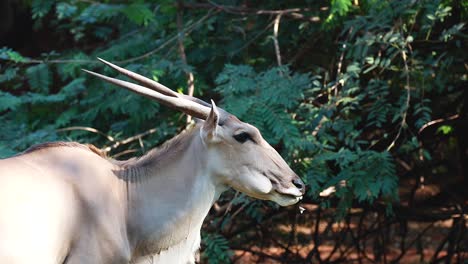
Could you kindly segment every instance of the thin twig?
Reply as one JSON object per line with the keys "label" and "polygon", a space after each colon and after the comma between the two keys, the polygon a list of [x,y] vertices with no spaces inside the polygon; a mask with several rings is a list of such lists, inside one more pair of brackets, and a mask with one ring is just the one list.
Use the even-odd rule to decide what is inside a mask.
{"label": "thin twig", "polygon": [[343,50],[341,54],[337,65],[336,80],[334,85],[332,86],[331,91],[333,91],[335,97],[336,96],[338,95],[338,87],[340,84],[343,85],[342,81],[340,79],[341,72],[342,70],[342,66],[344,58],[346,48],[346,44],[345,42],[342,46]]}
{"label": "thin twig", "polygon": [[282,66],[281,57],[280,48],[278,40],[278,33],[280,21],[282,14],[283,13],[279,13],[276,17],[274,21],[273,33],[274,31],[273,39],[275,50],[276,57],[278,66]]}
{"label": "thin twig", "polygon": [[208,9],[215,8],[216,10],[235,15],[246,15],[250,14],[255,15],[274,15],[283,14],[288,17],[293,19],[304,20],[311,22],[319,22],[321,17],[317,16],[312,16],[312,17],[302,14],[302,12],[308,12],[312,10],[308,8],[295,8],[280,10],[269,10],[257,9],[242,7],[221,5],[216,3],[212,1],[208,1],[208,3],[185,3],[184,6],[185,8],[196,9]]}
{"label": "thin twig", "polygon": [[[173,42],[178,39],[178,33],[177,33],[166,41],[156,48],[144,54],[131,58],[123,60],[111,61],[114,63],[118,63],[125,64],[147,58],[156,53],[160,51]],[[19,61],[16,63],[29,64],[37,64],[46,63],[50,64],[73,63],[89,63],[96,64],[100,62],[93,60],[75,60],[69,59],[71,60],[65,59],[49,60],[45,59],[43,60],[33,59],[28,59],[23,61]],[[197,21],[188,26],[184,31],[184,34],[189,34],[203,22],[212,15],[219,12],[221,11],[219,10],[214,11],[212,7],[207,14]]]}
{"label": "thin twig", "polygon": [[343,81],[339,79],[341,74],[344,58],[346,52],[347,44],[349,38],[353,30],[353,27],[351,27],[348,31],[348,32],[343,44],[342,45],[342,49],[343,49],[340,55],[339,60],[337,65],[336,78],[335,83],[331,88],[332,93],[333,91],[334,96],[337,96],[338,94],[338,86],[340,85],[344,85]]}
{"label": "thin twig", "polygon": [[228,206],[227,206],[223,216],[223,218],[228,214],[232,207],[234,201],[235,201],[239,194],[239,190],[238,192],[237,190],[234,196],[230,201],[228,204]]}
{"label": "thin twig", "polygon": [[141,137],[138,138],[138,139],[140,147],[142,152],[145,152],[145,148],[144,143]]}
{"label": "thin twig", "polygon": [[74,126],[70,127],[58,129],[57,128],[56,132],[61,132],[77,130],[87,131],[89,132],[96,133],[103,136],[107,139],[112,142],[116,141],[115,140],[113,137],[106,134],[96,129],[91,127],[77,126]]}
{"label": "thin twig", "polygon": [[[221,228],[221,226],[223,223],[225,219],[228,215],[229,212],[231,211],[234,200],[235,201],[239,194],[239,190],[238,192],[237,190],[234,196],[229,202],[229,203],[223,206],[222,209],[224,209],[224,213],[221,218],[218,225],[218,228]],[[221,208],[220,209],[221,211]]]}
{"label": "thin twig", "polygon": [[97,1],[87,0],[78,0],[76,1],[86,3],[95,4],[99,4],[101,3]]}
{"label": "thin twig", "polygon": [[[156,48],[146,53],[139,56],[127,59],[126,60],[116,61],[114,62],[124,64],[144,59],[160,51],[173,42],[178,39],[179,32],[166,41]],[[188,34],[192,31],[212,15],[220,11],[216,11],[214,13],[212,8],[207,14],[197,21],[193,23],[189,26],[183,31],[184,34]]]}
{"label": "thin twig", "polygon": [[99,62],[92,60],[75,60],[69,59],[71,60],[66,59],[62,59],[52,60],[45,59],[41,60],[37,59],[27,59],[22,61],[18,61],[15,63],[26,64],[43,64],[41,63],[48,64],[55,64],[72,63],[76,63],[80,64],[85,63],[90,63],[95,64]]}
{"label": "thin twig", "polygon": [[[23,61],[18,61],[14,63],[25,64],[64,64],[68,63],[85,64],[96,64],[101,63],[95,60],[75,59],[33,59],[27,58]],[[137,33],[141,31],[141,29],[137,29],[127,33],[119,37],[119,40],[122,40]],[[113,44],[108,44],[111,45]],[[106,46],[105,44],[104,47]]]}
{"label": "thin twig", "polygon": [[272,259],[276,261],[282,261],[282,259],[278,257],[264,253],[264,252],[251,249],[252,248],[244,247],[232,247],[232,249],[239,250],[246,252],[248,252],[252,254],[260,256],[264,258],[267,258]]}
{"label": "thin twig", "polygon": [[251,13],[259,15],[262,14],[269,14],[267,15],[275,14],[279,14],[297,12],[306,11],[310,11],[310,9],[293,8],[289,9],[279,10],[270,10],[254,9],[238,7],[230,6],[224,6],[216,3],[212,1],[208,1],[212,6],[222,10],[228,12],[235,14],[242,14]]}
{"label": "thin twig", "polygon": [[[184,44],[184,35],[182,26],[183,22],[183,2],[184,1],[180,0],[178,1],[177,22],[178,34],[179,53],[184,67],[183,71],[186,73],[187,79],[188,96],[193,96],[195,87],[194,86],[194,76],[192,72],[188,70],[188,65]],[[190,125],[192,118],[189,114],[186,117],[186,123]]]}
{"label": "thin twig", "polygon": [[402,111],[402,120],[399,127],[397,134],[394,139],[391,143],[387,148],[387,151],[389,151],[394,147],[396,142],[400,136],[403,128],[406,126],[406,122],[407,114],[409,107],[411,97],[410,94],[410,82],[409,69],[407,61],[407,56],[405,50],[401,50],[401,55],[404,63],[404,67],[406,78],[406,83],[405,88],[407,92],[406,100],[404,108]]}
{"label": "thin twig", "polygon": [[101,149],[102,151],[107,152],[111,151],[111,150],[116,148],[122,145],[124,145],[136,140],[140,140],[143,137],[156,132],[158,130],[154,128],[149,130],[131,137],[125,139],[120,141],[115,142],[115,143],[110,146],[105,147]]}
{"label": "thin twig", "polygon": [[445,245],[450,239],[453,235],[455,223],[455,219],[452,219],[452,226],[448,234],[442,241],[438,246],[434,253],[430,262],[431,263],[435,263],[439,260],[438,257],[439,254],[442,250]]}
{"label": "thin twig", "polygon": [[308,254],[306,258],[306,260],[312,262],[312,261],[314,254],[317,259],[318,263],[322,263],[323,262],[321,258],[320,253],[318,249],[320,244],[320,224],[322,213],[321,206],[319,205],[316,212],[315,223],[313,235],[313,238],[312,238],[314,245],[312,249]]}
{"label": "thin twig", "polygon": [[248,41],[243,46],[232,52],[229,54],[232,56],[237,53],[241,51],[252,43],[264,33],[274,24],[274,20],[273,20],[261,31],[256,35]]}
{"label": "thin twig", "polygon": [[126,154],[134,153],[138,151],[137,149],[128,149],[130,150],[125,150],[114,155],[113,154],[113,158],[117,158]]}
{"label": "thin twig", "polygon": [[250,204],[250,202],[247,202],[243,203],[241,207],[234,212],[231,217],[233,219],[234,219],[236,215],[240,213],[246,206]]}
{"label": "thin twig", "polygon": [[410,242],[406,248],[402,248],[402,250],[398,256],[390,262],[393,263],[399,263],[401,259],[406,253],[418,240],[422,238],[422,237],[428,230],[434,226],[436,222],[433,222],[424,228],[422,232],[421,232]]}
{"label": "thin twig", "polygon": [[422,131],[428,127],[439,123],[448,121],[458,119],[460,117],[459,114],[457,114],[450,116],[450,117],[433,120],[423,125],[418,131],[418,132],[420,135]]}

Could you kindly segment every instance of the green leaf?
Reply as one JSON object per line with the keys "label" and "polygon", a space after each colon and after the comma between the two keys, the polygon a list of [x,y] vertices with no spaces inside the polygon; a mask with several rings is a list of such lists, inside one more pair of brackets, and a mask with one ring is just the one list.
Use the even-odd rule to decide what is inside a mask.
{"label": "green leaf", "polygon": [[231,263],[230,259],[233,254],[229,247],[229,242],[224,237],[219,234],[206,234],[202,233],[202,241],[205,246],[205,250],[203,252],[203,256],[207,259],[210,264],[214,264]]}
{"label": "green leaf", "polygon": [[22,55],[17,52],[12,50],[12,49],[5,47],[1,48],[0,49],[0,59],[9,60],[13,61],[14,62],[22,62],[26,60]]}
{"label": "green leaf", "polygon": [[55,2],[54,0],[34,0],[36,1],[32,1],[32,6],[31,4],[32,12],[32,18],[34,19],[41,18],[48,14],[52,8]]}
{"label": "green leaf", "polygon": [[14,79],[17,75],[18,69],[17,67],[12,67],[14,68],[7,68],[2,75],[1,73],[0,76],[0,83],[2,82],[6,82]]}
{"label": "green leaf", "polygon": [[352,0],[332,0],[331,3],[331,13],[336,13],[342,16],[349,12],[350,8],[352,5]]}
{"label": "green leaf", "polygon": [[138,25],[142,25],[146,26],[150,22],[154,20],[154,16],[152,12],[145,4],[134,3],[130,5],[125,7],[122,11],[127,17],[128,19]]}
{"label": "green leaf", "polygon": [[30,85],[31,89],[38,92],[47,93],[49,90],[49,86],[51,85],[52,77],[48,67],[46,64],[37,64],[39,65],[32,66],[26,69],[26,76]]}
{"label": "green leaf", "polygon": [[10,94],[10,93],[0,91],[0,112],[2,112],[6,110],[14,110],[19,106],[20,106],[22,102],[21,98],[15,96]]}
{"label": "green leaf", "polygon": [[56,14],[58,19],[60,20],[69,18],[73,16],[78,10],[78,8],[72,4],[66,3],[60,2],[62,3],[58,3],[56,7]]}
{"label": "green leaf", "polygon": [[444,125],[440,126],[437,130],[437,133],[442,133],[443,135],[447,135],[453,132],[453,127],[449,125]]}

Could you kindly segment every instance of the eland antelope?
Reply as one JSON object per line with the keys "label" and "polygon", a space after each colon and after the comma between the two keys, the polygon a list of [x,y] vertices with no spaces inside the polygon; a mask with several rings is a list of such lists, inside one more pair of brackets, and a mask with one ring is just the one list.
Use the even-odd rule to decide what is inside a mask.
{"label": "eland antelope", "polygon": [[177,93],[154,81],[100,59],[104,63],[141,84],[136,84],[85,71],[104,80],[150,98],[202,120],[198,124],[165,143],[162,147],[150,151],[144,156],[123,161],[113,160],[102,155],[97,149],[77,143],[65,142],[46,143],[34,146],[22,153],[0,161],[0,263],[17,264],[63,264],[173,263],[194,263],[194,256],[199,247],[201,226],[210,208],[224,190],[231,187],[254,198],[273,201],[282,206],[296,204],[305,193],[305,185],[275,150],[262,137],[258,129],[251,125],[243,122],[222,109],[193,97]]}

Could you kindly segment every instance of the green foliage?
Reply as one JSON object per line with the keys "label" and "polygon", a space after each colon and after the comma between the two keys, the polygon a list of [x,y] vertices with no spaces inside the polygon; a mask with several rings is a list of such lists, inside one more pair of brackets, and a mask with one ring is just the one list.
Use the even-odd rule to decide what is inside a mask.
{"label": "green foliage", "polygon": [[222,236],[218,234],[207,234],[201,237],[206,250],[203,251],[203,257],[211,264],[226,263],[230,263],[230,257],[233,255],[229,247],[229,242]]}
{"label": "green foliage", "polygon": [[[5,60],[10,60],[16,63],[18,62],[22,62],[25,60],[23,56],[22,56],[17,52],[12,50],[12,49],[5,47],[4,47],[0,49],[0,59]],[[9,68],[6,69],[9,70]]]}
{"label": "green foliage", "polygon": [[123,8],[123,12],[130,20],[138,25],[145,25],[145,26],[154,19],[154,16],[151,10],[146,6],[142,4],[137,3],[133,3],[128,6],[124,9]]}
{"label": "green foliage", "polygon": [[59,20],[66,19],[71,17],[77,12],[78,8],[75,6],[65,2],[60,2],[62,3],[58,3],[56,7],[56,15]]}
{"label": "green foliage", "polygon": [[2,112],[8,110],[15,110],[21,103],[21,99],[10,94],[6,92],[1,92],[0,90],[0,112]]}
{"label": "green foliage", "polygon": [[41,18],[43,17],[48,13],[49,13],[53,6],[55,1],[49,0],[42,0],[38,1],[32,1],[31,5],[32,15],[33,13],[32,18],[35,19]]}
{"label": "green foliage", "polygon": [[342,16],[347,14],[352,6],[352,0],[332,0],[331,3],[331,14],[336,13]]}
{"label": "green foliage", "polygon": [[297,147],[300,142],[300,133],[295,124],[296,122],[287,111],[296,108],[303,96],[303,92],[309,85],[309,78],[307,74],[291,73],[287,67],[276,67],[258,74],[249,66],[242,66],[226,65],[225,69],[216,77],[217,89],[223,97],[223,105],[227,110],[245,121],[253,124],[262,131],[264,136],[270,143],[275,144],[283,141],[287,147],[292,149]]}
{"label": "green foliage", "polygon": [[50,84],[51,84],[51,75],[47,65],[45,64],[38,64],[38,65],[27,68],[25,73],[29,83],[31,90],[44,93],[48,93]]}
{"label": "green foliage", "polygon": [[342,20],[353,8],[353,0],[331,0],[330,12],[324,23],[324,28],[332,28],[337,26]]}
{"label": "green foliage", "polygon": [[[300,8],[304,17],[282,15],[278,36],[283,65],[278,65],[272,39],[273,33],[271,16],[259,13],[225,12],[221,9],[212,10],[184,8],[183,15],[184,44],[188,65],[180,59],[177,41],[177,6],[171,1],[63,1],[31,0],[24,3],[33,20],[34,38],[26,47],[0,47],[0,122],[2,126],[0,137],[0,157],[7,157],[36,143],[53,140],[77,140],[103,147],[111,144],[107,138],[87,131],[62,129],[74,126],[92,127],[118,141],[155,127],[158,132],[145,137],[141,143],[145,149],[159,144],[175,134],[186,125],[181,115],[147,99],[104,83],[83,73],[84,68],[115,76],[115,71],[104,67],[94,59],[100,57],[159,81],[177,91],[186,92],[186,70],[195,74],[195,95],[208,100],[212,98],[221,101],[221,106],[244,121],[254,124],[306,182],[308,201],[321,202],[320,191],[330,186],[336,186],[337,191],[327,204],[338,208],[341,216],[347,211],[353,202],[367,204],[382,201],[390,205],[398,202],[397,189],[401,174],[395,158],[413,165],[436,156],[428,147],[419,131],[432,120],[462,113],[466,81],[466,29],[467,7],[465,2],[447,0],[401,1],[353,0],[310,1],[290,3],[287,8]],[[204,257],[211,263],[223,263],[230,258],[229,244],[220,234],[211,233],[204,236]],[[232,204],[244,207],[246,216],[261,222],[264,218],[264,202],[254,201],[240,194]],[[451,137],[460,130],[457,124],[434,124],[431,136]],[[280,1],[268,1],[260,3],[259,9],[279,10],[286,8]],[[139,141],[124,147],[137,150],[134,156],[144,152]],[[229,213],[225,218],[216,220],[224,227],[233,222]],[[239,1],[216,1],[217,5],[242,5]],[[123,149],[112,150],[111,155],[119,154]]]}

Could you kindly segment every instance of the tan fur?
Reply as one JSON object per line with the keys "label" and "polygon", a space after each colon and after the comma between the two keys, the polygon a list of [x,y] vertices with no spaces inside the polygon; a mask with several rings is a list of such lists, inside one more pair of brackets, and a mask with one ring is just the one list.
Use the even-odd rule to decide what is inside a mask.
{"label": "tan fur", "polygon": [[22,153],[19,154],[26,154],[38,151],[45,150],[50,149],[48,148],[66,147],[79,148],[86,149],[90,150],[90,148],[85,145],[75,142],[67,142],[60,141],[56,142],[50,142],[38,144],[34,145],[26,150]]}

